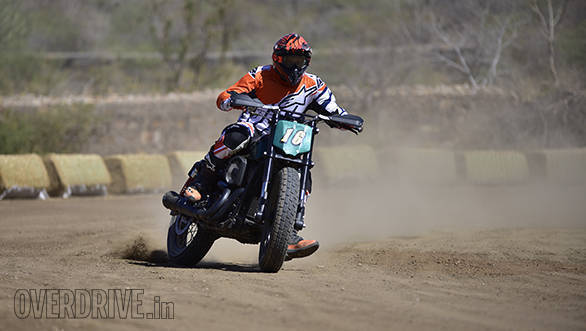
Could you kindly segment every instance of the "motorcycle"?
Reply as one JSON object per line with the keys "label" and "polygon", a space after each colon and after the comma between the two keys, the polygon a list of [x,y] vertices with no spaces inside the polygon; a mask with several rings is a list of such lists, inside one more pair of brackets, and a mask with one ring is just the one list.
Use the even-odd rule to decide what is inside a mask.
{"label": "motorcycle", "polygon": [[165,193],[162,200],[165,207],[171,210],[171,218],[167,238],[167,251],[170,262],[181,265],[194,266],[206,255],[215,241],[221,237],[231,238],[245,244],[259,244],[259,268],[265,272],[278,272],[285,260],[288,242],[294,230],[300,230],[304,227],[305,203],[310,169],[315,165],[312,158],[315,137],[319,132],[318,123],[324,121],[332,127],[340,127],[357,134],[362,131],[363,119],[355,115],[311,115],[284,110],[277,106],[267,105],[245,94],[233,94],[231,105],[248,111],[253,116],[259,112],[270,117],[271,132],[250,143],[245,151],[229,158],[222,169],[218,169],[219,179],[214,191],[198,201],[190,200],[182,194],[172,191]]}

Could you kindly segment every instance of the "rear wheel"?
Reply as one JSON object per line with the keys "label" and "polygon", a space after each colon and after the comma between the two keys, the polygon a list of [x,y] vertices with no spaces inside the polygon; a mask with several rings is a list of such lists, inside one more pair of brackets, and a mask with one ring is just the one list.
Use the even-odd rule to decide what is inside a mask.
{"label": "rear wheel", "polygon": [[194,266],[208,253],[217,237],[209,231],[197,225],[192,218],[180,214],[172,216],[168,232],[167,241],[167,252],[170,262],[180,265],[187,266]]}
{"label": "rear wheel", "polygon": [[285,258],[288,242],[293,230],[294,223],[297,211],[299,194],[299,174],[295,168],[286,167],[279,170],[273,177],[267,209],[268,214],[265,218],[262,240],[260,244],[259,255],[259,265],[261,270],[265,272],[276,272],[280,270]]}

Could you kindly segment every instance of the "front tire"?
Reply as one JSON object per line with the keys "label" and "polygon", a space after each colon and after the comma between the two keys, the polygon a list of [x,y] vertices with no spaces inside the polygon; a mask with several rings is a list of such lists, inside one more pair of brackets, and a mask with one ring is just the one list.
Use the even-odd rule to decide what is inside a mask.
{"label": "front tire", "polygon": [[265,222],[262,240],[260,244],[259,255],[259,265],[261,270],[265,272],[278,272],[283,264],[286,254],[288,243],[292,233],[297,211],[300,186],[299,174],[295,168],[286,167],[279,170],[273,177],[267,209],[268,214],[265,218]]}
{"label": "front tire", "polygon": [[183,266],[195,266],[208,252],[217,238],[213,233],[201,227],[189,217],[179,214],[172,216],[168,232],[167,241],[167,252],[169,260],[171,263]]}

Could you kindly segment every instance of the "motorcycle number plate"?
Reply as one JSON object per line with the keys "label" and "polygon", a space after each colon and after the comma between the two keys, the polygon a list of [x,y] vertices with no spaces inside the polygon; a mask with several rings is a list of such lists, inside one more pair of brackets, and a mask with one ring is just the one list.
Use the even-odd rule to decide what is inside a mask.
{"label": "motorcycle number plate", "polygon": [[281,120],[276,125],[273,143],[274,146],[279,148],[287,154],[294,156],[303,153],[309,152],[311,148],[312,134],[312,127],[292,121]]}

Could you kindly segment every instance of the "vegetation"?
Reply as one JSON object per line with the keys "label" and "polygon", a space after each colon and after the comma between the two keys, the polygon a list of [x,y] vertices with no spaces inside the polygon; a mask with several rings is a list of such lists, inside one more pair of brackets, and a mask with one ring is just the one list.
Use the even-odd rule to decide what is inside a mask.
{"label": "vegetation", "polygon": [[43,154],[53,152],[71,153],[80,152],[95,132],[94,132],[104,118],[98,117],[92,106],[84,105],[50,107],[36,111],[22,111],[0,110],[0,154],[38,153]]}
{"label": "vegetation", "polygon": [[[0,95],[33,94],[56,96],[76,94],[94,95],[177,92],[224,87],[241,77],[251,66],[270,63],[270,50],[275,40],[285,33],[300,32],[315,48],[310,70],[323,76],[330,85],[344,85],[356,93],[353,102],[367,113],[384,103],[380,100],[388,86],[407,85],[468,84],[476,90],[487,86],[502,88],[514,95],[519,113],[502,115],[505,124],[512,115],[519,119],[536,118],[543,130],[543,145],[547,146],[552,127],[576,127],[566,132],[582,132],[579,126],[586,122],[586,115],[583,110],[586,68],[586,2],[577,0],[479,0],[457,1],[429,0],[323,0],[319,1],[305,0],[87,0],[0,0]],[[73,150],[80,148],[31,136],[23,143],[7,148],[7,141],[43,130],[38,120],[53,121],[49,116],[65,116],[62,108],[53,115],[41,115],[31,124],[24,114],[5,111],[0,113],[1,152],[48,151],[58,147]],[[83,117],[78,117],[80,145],[89,130]],[[67,131],[67,121],[55,120],[58,130]],[[16,127],[21,128],[21,133],[10,131]],[[586,145],[584,136],[579,144]]]}
{"label": "vegetation", "polygon": [[[439,76],[442,82],[467,82],[473,86],[482,85],[519,86],[518,82],[546,81],[556,85],[573,84],[582,89],[583,82],[571,81],[571,77],[586,72],[584,53],[586,4],[580,1],[564,0],[478,0],[449,2],[434,0],[372,0],[365,3],[351,0],[295,1],[173,0],[100,0],[82,1],[60,0],[0,0],[0,61],[0,95],[28,93],[55,95],[77,93],[91,94],[161,92],[223,86],[239,76],[251,65],[268,62],[271,45],[281,34],[294,31],[304,34],[317,51],[313,66],[336,83],[352,84],[346,79],[351,72],[357,85],[374,84],[436,83]],[[376,47],[382,53],[359,53],[359,58],[367,59],[376,69],[349,66],[354,60],[352,51]],[[77,52],[59,56],[51,52]],[[435,77],[429,83],[424,77]],[[422,66],[427,72],[420,75]]]}

